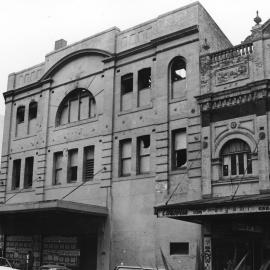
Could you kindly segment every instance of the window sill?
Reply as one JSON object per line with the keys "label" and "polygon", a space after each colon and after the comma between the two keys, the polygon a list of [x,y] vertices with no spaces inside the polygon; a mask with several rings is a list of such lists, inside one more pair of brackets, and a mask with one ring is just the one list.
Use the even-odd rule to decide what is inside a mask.
{"label": "window sill", "polygon": [[174,259],[176,259],[182,257],[187,257],[191,255],[187,254],[171,254],[170,256]]}
{"label": "window sill", "polygon": [[78,121],[73,122],[66,124],[58,126],[54,128],[54,131],[60,130],[72,127],[81,125],[89,123],[98,121],[98,117],[96,117],[98,116],[91,118]]}
{"label": "window sill", "polygon": [[187,167],[183,167],[183,168],[176,169],[169,171],[169,175],[185,174],[188,172]]}
{"label": "window sill", "polygon": [[187,101],[187,99],[186,95],[181,96],[183,97],[174,98],[170,98],[169,103],[170,104],[171,104],[183,101]]}
{"label": "window sill", "polygon": [[144,174],[134,175],[126,176],[122,176],[115,178],[113,178],[113,182],[127,181],[132,180],[136,180],[148,178],[152,178],[156,175],[152,173],[146,173]]}
{"label": "window sill", "polygon": [[16,141],[29,138],[38,136],[36,134],[32,135],[28,134],[30,135],[28,135],[21,137],[18,138],[17,136],[12,140],[15,141]]}
{"label": "window sill", "polygon": [[240,178],[242,177],[227,178],[223,178],[219,180],[212,181],[212,186],[232,185],[233,184],[237,185],[241,183],[241,184],[246,183],[258,183],[259,181],[259,180],[258,176],[246,176],[248,177]]}
{"label": "window sill", "polygon": [[33,192],[34,190],[34,188],[28,188],[18,189],[20,188],[17,189],[9,190],[5,193],[8,194],[13,194],[20,193],[22,194],[28,192]]}
{"label": "window sill", "polygon": [[[65,183],[61,184],[61,183],[53,185],[47,186],[46,185],[45,190],[50,190],[57,189],[77,187],[80,185],[82,186],[80,187],[91,185],[96,185],[100,183],[99,181],[91,180],[93,181],[79,182],[75,182]],[[82,184],[83,183],[85,184]]]}
{"label": "window sill", "polygon": [[128,114],[133,113],[140,111],[152,109],[153,108],[153,104],[151,102],[151,104],[143,106],[128,110],[122,111],[117,114],[119,116]]}

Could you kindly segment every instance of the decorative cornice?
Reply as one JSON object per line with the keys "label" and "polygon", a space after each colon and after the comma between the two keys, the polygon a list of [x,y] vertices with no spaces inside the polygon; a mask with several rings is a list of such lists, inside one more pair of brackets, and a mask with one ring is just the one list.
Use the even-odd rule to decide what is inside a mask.
{"label": "decorative cornice", "polygon": [[26,92],[30,90],[37,89],[35,88],[41,87],[45,84],[50,83],[53,81],[51,78],[49,78],[42,81],[39,81],[29,85],[27,85],[23,87],[12,90],[7,91],[3,93],[3,95],[5,99],[12,96]]}
{"label": "decorative cornice", "polygon": [[209,93],[199,96],[195,96],[198,102],[201,107],[201,111],[203,112],[215,110],[226,107],[229,107],[250,102],[254,102],[258,100],[266,98],[270,96],[270,80],[263,80],[244,85],[246,86],[231,89],[215,93]]}

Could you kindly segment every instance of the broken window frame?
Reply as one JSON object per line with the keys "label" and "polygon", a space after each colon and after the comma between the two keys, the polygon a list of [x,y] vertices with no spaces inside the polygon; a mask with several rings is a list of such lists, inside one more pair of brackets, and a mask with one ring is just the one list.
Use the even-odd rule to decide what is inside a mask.
{"label": "broken window frame", "polygon": [[123,95],[133,92],[133,73],[128,73],[122,76],[121,77],[121,95]]}
{"label": "broken window frame", "polygon": [[[178,129],[172,131],[172,170],[176,170],[184,168],[186,168],[187,162],[187,146],[186,129]],[[176,142],[177,138],[177,137],[181,137],[182,135],[183,141],[181,142]],[[180,144],[182,146],[176,146]]]}
{"label": "broken window frame", "polygon": [[[151,141],[151,136],[149,135],[145,135],[137,138],[137,174],[145,174],[150,173],[151,167],[150,161]],[[143,163],[147,163],[148,165],[148,169],[147,170],[143,170],[144,167],[142,165]],[[148,145],[145,145],[146,144]]]}
{"label": "broken window frame", "polygon": [[[176,57],[172,61],[170,69],[171,81],[172,84],[177,81],[181,81],[186,79],[187,76],[186,71],[186,62],[184,58],[180,56]],[[184,74],[179,74],[179,73],[183,73]]]}
{"label": "broken window frame", "polygon": [[151,69],[149,66],[148,68],[144,68],[138,71],[138,91],[149,88],[151,88]]}

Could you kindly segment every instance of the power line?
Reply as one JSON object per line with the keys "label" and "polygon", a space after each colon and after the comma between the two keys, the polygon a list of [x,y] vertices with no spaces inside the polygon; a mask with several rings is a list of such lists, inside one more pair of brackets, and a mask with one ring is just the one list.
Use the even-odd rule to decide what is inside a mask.
{"label": "power line", "polygon": [[[189,166],[187,166],[185,174],[186,176],[189,170],[193,164],[194,162],[198,157],[201,152],[202,151],[198,151],[198,152],[194,160],[193,161],[188,163]],[[165,203],[165,205],[167,205],[178,188],[180,186],[181,182],[179,182],[169,197]]]}
{"label": "power line", "polygon": [[[78,189],[86,183],[88,182],[86,181],[83,182],[79,185],[77,186],[61,198],[60,200],[62,200]],[[93,177],[97,175],[99,173],[104,170],[105,171],[106,171],[106,167],[101,168],[98,172],[96,172],[93,176]]]}

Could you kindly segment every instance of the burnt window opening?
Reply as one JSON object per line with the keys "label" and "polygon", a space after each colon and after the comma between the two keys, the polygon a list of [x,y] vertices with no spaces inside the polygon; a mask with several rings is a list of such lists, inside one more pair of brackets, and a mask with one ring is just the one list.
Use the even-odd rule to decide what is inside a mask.
{"label": "burnt window opening", "polygon": [[38,106],[37,102],[31,102],[29,105],[29,120],[35,119],[37,116],[37,112]]}
{"label": "burnt window opening", "polygon": [[25,112],[25,108],[24,106],[20,106],[19,108],[18,106],[17,113],[17,124],[23,123],[24,122]]}
{"label": "burnt window opening", "polygon": [[186,130],[180,129],[181,130],[176,130],[172,132],[172,169],[177,169],[181,168],[186,167],[187,161],[187,149],[186,134]]}
{"label": "burnt window opening", "polygon": [[94,146],[89,146],[84,148],[84,181],[89,181],[93,180],[94,176]]}
{"label": "burnt window opening", "polygon": [[188,255],[189,253],[189,243],[187,242],[171,242],[170,245],[170,255]]}
{"label": "burnt window opening", "polygon": [[235,177],[240,175],[251,174],[252,174],[252,156],[249,145],[245,142],[239,139],[234,139],[229,141],[223,146],[223,147],[221,151],[222,167],[222,175],[225,177]]}
{"label": "burnt window opening", "polygon": [[176,57],[173,61],[171,67],[171,80],[172,84],[173,82],[182,80],[186,79],[186,63],[184,59],[180,57]]}
{"label": "burnt window opening", "polygon": [[127,139],[120,141],[120,176],[127,176],[131,175],[131,165],[132,143],[131,145],[132,141],[131,139]]}
{"label": "burnt window opening", "polygon": [[63,176],[63,152],[57,152],[55,153],[54,154],[54,172],[53,181],[53,185],[56,185],[61,184]]}
{"label": "burnt window opening", "polygon": [[138,73],[138,90],[144,89],[147,88],[151,88],[151,68],[145,68],[141,70]]}
{"label": "burnt window opening", "polygon": [[73,182],[77,181],[78,161],[78,149],[73,149],[68,151],[68,182]]}
{"label": "burnt window opening", "polygon": [[137,173],[140,174],[149,173],[150,171],[150,135],[146,135],[144,136],[138,137],[137,141],[138,155],[138,164]]}
{"label": "burnt window opening", "polygon": [[13,165],[12,182],[12,187],[11,187],[14,191],[14,189],[18,189],[20,186],[20,181],[21,165],[21,159],[17,159],[13,161]]}
{"label": "burnt window opening", "polygon": [[34,157],[27,157],[25,160],[25,164],[24,181],[24,188],[28,188],[32,187],[33,181],[33,169],[34,161]]}
{"label": "burnt window opening", "polygon": [[84,89],[76,89],[67,95],[61,103],[58,110],[56,120],[56,126],[68,124],[69,123],[87,119],[92,118],[96,116],[96,103],[94,98],[90,92]]}
{"label": "burnt window opening", "polygon": [[121,91],[122,95],[129,93],[133,91],[133,73],[128,73],[130,74],[123,75],[121,78]]}

